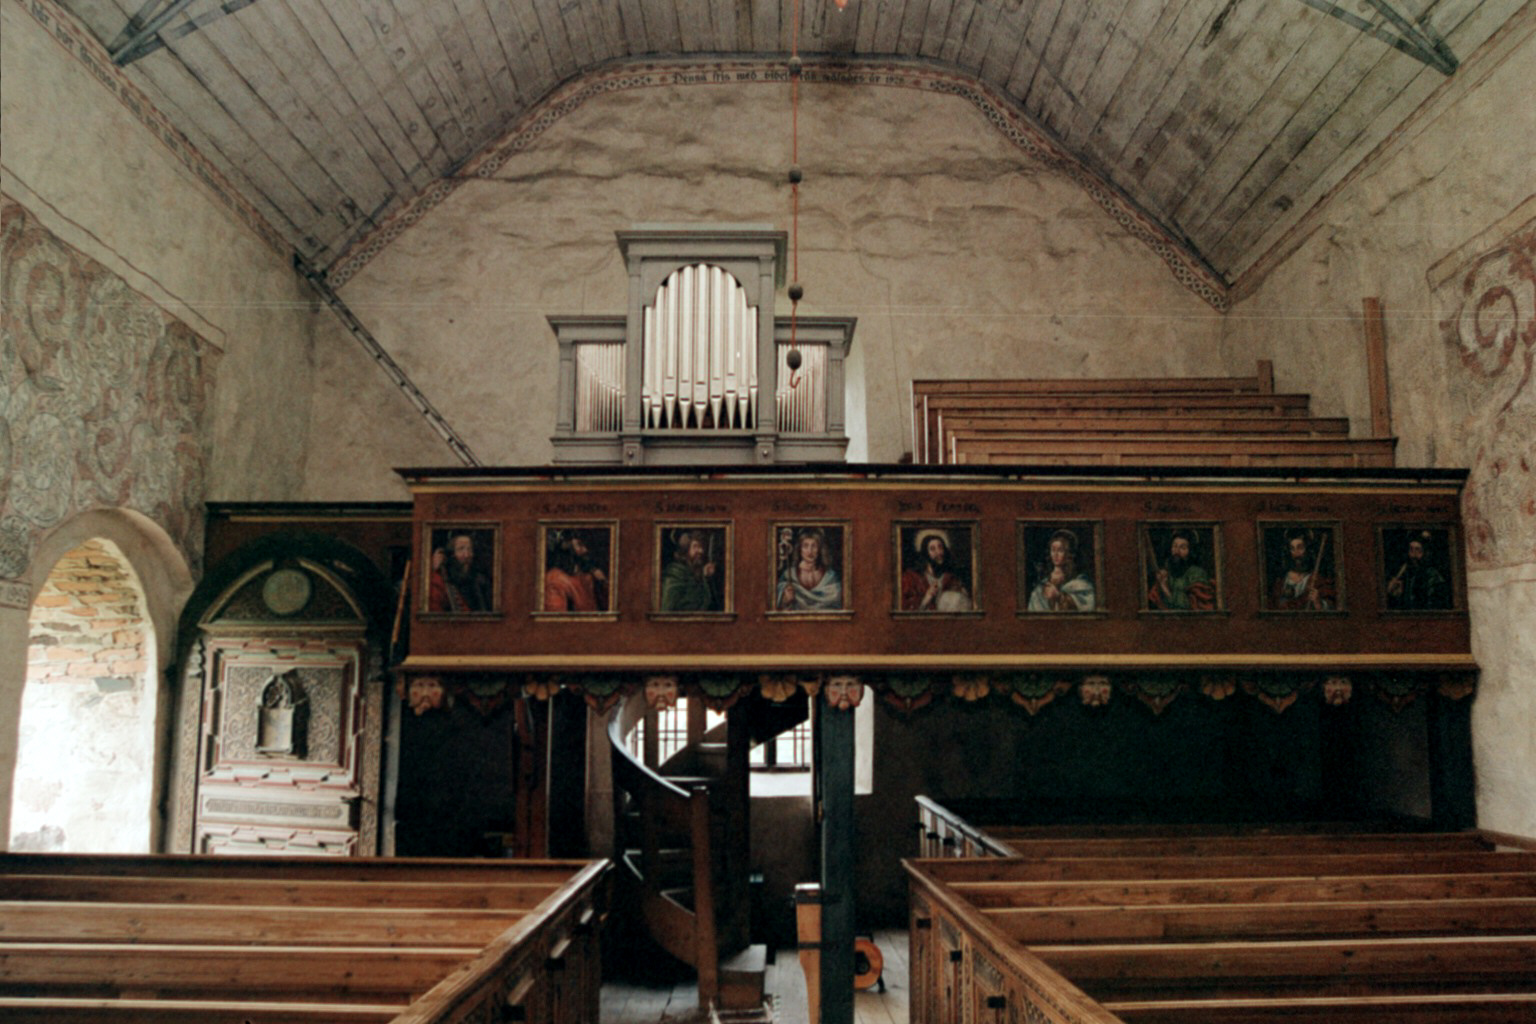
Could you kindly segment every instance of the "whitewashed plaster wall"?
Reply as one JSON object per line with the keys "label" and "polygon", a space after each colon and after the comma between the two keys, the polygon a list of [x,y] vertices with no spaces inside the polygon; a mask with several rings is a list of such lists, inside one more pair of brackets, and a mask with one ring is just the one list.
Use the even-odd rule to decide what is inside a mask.
{"label": "whitewashed plaster wall", "polygon": [[[93,436],[66,459],[39,463],[39,448],[29,443],[6,443],[0,491],[15,499],[24,492],[63,496],[48,515],[15,531],[0,589],[0,818],[6,817],[25,664],[27,609],[65,540],[89,540],[95,517],[107,512],[134,520],[131,528],[102,534],[118,543],[145,586],[146,599],[158,618],[156,664],[163,668],[175,635],[174,621],[200,563],[201,521],[182,521],[206,499],[297,499],[310,403],[309,352],[313,302],[283,257],[218,199],[208,186],[124,103],[105,61],[91,68],[38,17],[54,17],[53,7],[0,0],[0,55],[6,80],[0,99],[5,144],[0,155],[0,187],[10,211],[23,210],[29,244],[52,247],[43,272],[59,277],[38,286],[59,288],[61,301],[110,293],[124,300],[104,306],[105,325],[84,325],[102,336],[143,341],[172,365],[138,360],[135,346],[98,346],[56,323],[14,343],[52,354],[81,345],[62,376],[23,359],[6,360],[4,436],[19,439],[37,419],[38,375],[53,374],[66,390],[48,400],[87,412],[107,410],[114,426],[130,428],[108,440]],[[198,413],[166,434],[162,416],[188,404],[178,389],[196,380]],[[102,385],[126,371],[130,384]],[[8,300],[7,317],[27,317]],[[183,365],[193,352],[201,372]],[[170,437],[175,453],[161,451]]]}
{"label": "whitewashed plaster wall", "polygon": [[1249,366],[1254,357],[1273,358],[1280,389],[1312,392],[1318,414],[1351,416],[1355,435],[1369,434],[1370,419],[1361,312],[1363,296],[1378,296],[1384,306],[1391,404],[1400,466],[1471,468],[1464,513],[1469,553],[1468,588],[1474,652],[1483,672],[1473,712],[1479,823],[1488,828],[1536,836],[1536,385],[1529,379],[1536,348],[1536,155],[1536,106],[1529,95],[1536,41],[1529,18],[1463,66],[1400,135],[1323,209],[1309,238],[1231,312],[1224,339],[1230,368]]}
{"label": "whitewashed plaster wall", "polygon": [[[1178,283],[1160,257],[1120,226],[1069,178],[1027,155],[963,98],[906,88],[808,82],[802,90],[800,276],[807,290],[801,313],[858,317],[850,368],[850,458],[896,462],[910,443],[909,382],[913,377],[1147,375],[1219,372],[1220,315]],[[638,223],[789,223],[790,112],[787,83],[667,85],[601,94],[563,115],[488,178],[470,177],[360,269],[340,290],[343,297],[486,464],[541,464],[552,456],[557,349],[546,315],[624,313],[628,283],[613,232]],[[336,482],[311,473],[306,495],[329,497]],[[389,461],[391,437],[380,431],[373,439],[376,463]],[[789,313],[782,290],[778,313]]]}

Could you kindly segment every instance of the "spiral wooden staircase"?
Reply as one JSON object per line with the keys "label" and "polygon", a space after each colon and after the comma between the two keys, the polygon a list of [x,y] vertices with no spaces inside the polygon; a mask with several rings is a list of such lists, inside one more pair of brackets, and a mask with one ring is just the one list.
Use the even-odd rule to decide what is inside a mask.
{"label": "spiral wooden staircase", "polygon": [[[610,724],[616,816],[616,847],[621,885],[626,885],[646,932],[663,951],[697,970],[700,1007],[731,1014],[762,1010],[767,947],[752,940],[754,898],[748,837],[750,833],[749,748],[805,720],[808,712],[805,701],[777,706],[753,696],[729,708],[725,722],[706,732],[701,705],[689,718],[688,742],[682,749],[659,764],[655,714],[639,696],[622,703]],[[648,719],[641,744],[630,742],[637,728]]]}

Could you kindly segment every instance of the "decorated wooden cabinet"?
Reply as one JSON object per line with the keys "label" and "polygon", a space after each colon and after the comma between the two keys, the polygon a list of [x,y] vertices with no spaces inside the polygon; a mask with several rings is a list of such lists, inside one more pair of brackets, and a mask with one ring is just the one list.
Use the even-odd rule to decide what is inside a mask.
{"label": "decorated wooden cabinet", "polygon": [[227,587],[203,616],[188,673],[201,708],[183,721],[196,727],[195,798],[190,849],[198,853],[360,854],[377,852],[379,840],[378,799],[383,712],[382,685],[376,680],[381,652],[371,649],[368,620],[356,594],[334,566],[305,556],[262,560]]}

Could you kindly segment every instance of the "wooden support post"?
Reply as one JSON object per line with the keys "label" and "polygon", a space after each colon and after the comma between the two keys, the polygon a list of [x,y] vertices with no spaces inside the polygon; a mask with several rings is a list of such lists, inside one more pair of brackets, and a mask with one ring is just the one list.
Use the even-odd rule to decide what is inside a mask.
{"label": "wooden support post", "polygon": [[795,887],[796,924],[799,959],[805,977],[808,1009],[807,1020],[810,1024],[817,1024],[820,1020],[822,915],[822,899],[820,885],[813,883],[803,883]]}
{"label": "wooden support post", "polygon": [[1451,700],[1432,687],[1426,696],[1428,715],[1428,749],[1432,821],[1437,828],[1455,830],[1476,827],[1476,809],[1471,732],[1471,696]]}
{"label": "wooden support post", "polygon": [[811,1024],[853,1024],[854,937],[854,710],[822,706],[818,724],[820,728],[821,870],[822,899],[821,1018]]}
{"label": "wooden support post", "polygon": [[1363,308],[1371,414],[1371,430],[1373,439],[1392,437],[1392,429],[1387,374],[1385,329],[1380,300],[1375,297],[1366,297],[1363,301]]}

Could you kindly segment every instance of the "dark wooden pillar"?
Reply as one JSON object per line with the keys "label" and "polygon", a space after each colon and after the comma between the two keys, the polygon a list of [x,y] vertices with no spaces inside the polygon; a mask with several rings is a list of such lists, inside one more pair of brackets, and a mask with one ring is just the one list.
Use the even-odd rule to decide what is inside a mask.
{"label": "dark wooden pillar", "polygon": [[855,850],[854,805],[854,710],[820,706],[818,762],[821,821],[822,950],[821,963],[821,1024],[853,1024],[854,934],[854,860]]}
{"label": "dark wooden pillar", "polygon": [[1455,830],[1476,827],[1476,815],[1473,758],[1471,740],[1471,711],[1472,697],[1468,695],[1455,699],[1448,697],[1432,684],[1427,699],[1428,753],[1432,819],[1437,828]]}

